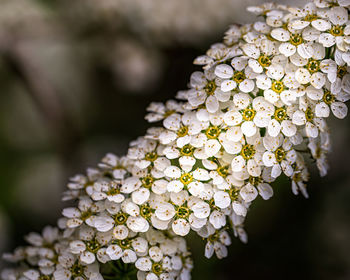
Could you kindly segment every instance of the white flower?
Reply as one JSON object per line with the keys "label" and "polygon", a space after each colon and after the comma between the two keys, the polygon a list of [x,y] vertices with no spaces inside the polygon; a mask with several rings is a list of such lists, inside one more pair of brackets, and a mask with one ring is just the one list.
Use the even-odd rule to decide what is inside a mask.
{"label": "white flower", "polygon": [[207,111],[211,113],[215,113],[219,108],[219,102],[224,102],[228,101],[230,97],[230,93],[225,92],[220,89],[220,85],[216,83],[219,83],[215,79],[216,77],[212,71],[205,71],[204,73],[197,71],[191,75],[190,85],[192,89],[188,91],[188,101],[192,106],[197,107],[200,105],[205,103]]}
{"label": "white flower", "polygon": [[112,201],[116,203],[120,203],[125,199],[124,195],[120,193],[120,189],[122,185],[122,182],[118,181],[107,182],[105,181],[97,181],[99,182],[95,182],[91,188],[90,192],[90,196],[93,200],[97,201],[107,199],[108,201]]}
{"label": "white flower", "polygon": [[156,102],[152,102],[147,108],[147,112],[151,112],[146,115],[145,119],[150,122],[156,122],[161,120],[166,119],[173,114],[176,113],[184,112],[183,105],[182,103],[179,103],[173,100],[168,100],[165,104]]}
{"label": "white flower", "polygon": [[329,152],[330,148],[330,143],[328,131],[320,134],[320,137],[316,138],[310,138],[309,141],[308,148],[309,148],[314,159],[316,159],[317,167],[322,177],[326,175],[327,173],[329,168],[327,158],[327,153]]}
{"label": "white flower", "polygon": [[203,183],[200,181],[206,181],[210,180],[209,174],[207,170],[200,168],[198,168],[192,172],[187,172],[181,171],[181,169],[175,166],[170,166],[165,170],[164,174],[173,180],[168,183],[167,188],[169,192],[180,192],[185,186],[192,195],[198,196],[204,187]]}
{"label": "white flower", "polygon": [[165,145],[169,144],[176,140],[177,146],[181,148],[185,145],[190,143],[193,135],[197,134],[203,129],[203,124],[197,120],[196,115],[192,112],[188,112],[182,115],[174,114],[168,118],[164,122],[164,126],[168,129],[160,134],[159,137],[160,142]]}
{"label": "white flower", "polygon": [[260,137],[255,136],[253,137],[246,137],[244,143],[241,147],[241,149],[237,155],[232,159],[231,164],[232,171],[236,172],[240,172],[246,168],[248,173],[252,176],[259,176],[261,173],[261,169],[260,165],[262,164],[261,158],[265,150],[264,146],[262,144]]}
{"label": "white flower", "polygon": [[257,74],[253,72],[253,71],[248,65],[248,60],[243,57],[234,57],[231,62],[232,67],[226,64],[221,64],[215,67],[215,74],[220,78],[224,79],[221,84],[221,91],[228,92],[234,89],[238,86],[239,90],[246,93],[251,92],[255,88],[255,84],[253,80]]}
{"label": "white flower", "polygon": [[315,118],[315,114],[314,109],[310,108],[312,107],[307,107],[306,110],[298,110],[294,112],[293,117],[293,123],[300,126],[300,125],[305,126],[305,131],[307,136],[310,137],[314,138],[318,136],[319,130],[318,131],[318,126],[321,121],[319,118]]}
{"label": "white flower", "polygon": [[63,209],[62,213],[63,215],[64,216],[68,218],[67,223],[67,227],[72,228],[73,228],[80,226],[84,221],[87,225],[92,226],[94,225],[94,218],[96,218],[92,215],[100,212],[104,210],[104,208],[103,204],[99,203],[100,202],[93,203],[91,199],[84,197],[86,198],[81,198],[79,202],[78,208],[71,207]]}
{"label": "white flower", "polygon": [[249,182],[248,184],[242,187],[240,191],[240,194],[242,198],[243,198],[245,202],[250,202],[254,200],[257,197],[258,193],[257,189],[252,185]]}
{"label": "white flower", "polygon": [[287,110],[285,107],[275,107],[275,109],[271,119],[269,121],[267,127],[267,131],[270,136],[275,137],[281,132],[287,137],[291,137],[295,135],[297,130],[296,126],[295,126],[289,118]]}
{"label": "white flower", "polygon": [[276,137],[266,136],[263,139],[264,146],[267,150],[263,155],[262,159],[265,166],[272,167],[271,173],[272,177],[276,178],[280,175],[282,170],[288,176],[292,176],[293,170],[291,164],[295,163],[296,157],[296,152],[292,148],[292,144],[287,138],[283,138],[281,134]]}
{"label": "white flower", "polygon": [[335,82],[331,84],[327,84],[327,86],[324,90],[324,93],[322,98],[318,104],[316,104],[315,110],[315,114],[317,117],[321,117],[328,118],[331,110],[336,118],[342,119],[346,117],[348,110],[347,106],[343,103],[350,99],[350,94],[342,90],[341,81],[338,77]]}
{"label": "white flower", "polygon": [[329,20],[332,24],[330,28],[327,33],[325,32],[320,35],[319,42],[326,47],[330,47],[336,44],[337,48],[343,51],[349,51],[349,41],[347,37],[350,33],[350,26],[347,24],[348,20],[348,13],[347,9],[337,6],[339,7],[333,7],[327,11],[326,15]]}
{"label": "white flower", "polygon": [[[99,268],[97,262],[89,265],[84,265],[77,262],[75,257],[72,254],[66,253],[58,257],[59,263],[56,270],[54,274],[55,279],[60,280],[70,280],[72,276],[76,278],[80,277],[82,278],[94,280],[103,280],[102,276],[99,272]],[[78,275],[72,275],[72,271],[80,273]]]}

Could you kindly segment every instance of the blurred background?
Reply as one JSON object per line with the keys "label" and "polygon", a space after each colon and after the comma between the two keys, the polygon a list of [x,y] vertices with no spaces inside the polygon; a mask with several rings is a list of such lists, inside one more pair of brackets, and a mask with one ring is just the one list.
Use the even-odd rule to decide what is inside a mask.
{"label": "blurred background", "polygon": [[[193,59],[206,51],[212,43],[220,41],[229,24],[253,22],[255,17],[245,11],[246,6],[260,4],[259,0],[174,0],[0,0],[0,253],[13,249],[16,245],[23,244],[23,235],[31,231],[40,231],[45,224],[54,224],[62,209],[61,194],[70,176],[84,172],[87,167],[94,166],[108,151],[121,155],[126,153],[129,141],[144,133],[149,125],[144,121],[145,109],[151,101],[165,101],[173,97],[178,90],[185,89],[191,73],[201,68],[192,65]],[[248,215],[247,225],[250,241],[246,246],[234,238],[228,259],[219,261],[215,259],[207,260],[203,257],[203,243],[197,239],[190,240],[195,260],[193,279],[233,279],[237,277],[254,279],[350,279],[350,163],[350,118],[343,121],[331,119],[333,150],[330,157],[331,172],[327,177],[321,179],[313,168],[309,187],[310,199],[293,196],[288,182],[282,180],[274,185],[275,195],[269,202],[258,200]],[[288,4],[304,4],[303,0],[293,1]],[[278,2],[286,4],[287,0]]]}

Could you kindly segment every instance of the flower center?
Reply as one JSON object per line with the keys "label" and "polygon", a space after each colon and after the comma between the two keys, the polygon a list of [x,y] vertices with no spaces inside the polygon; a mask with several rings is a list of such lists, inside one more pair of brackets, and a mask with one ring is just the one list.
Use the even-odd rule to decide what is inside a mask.
{"label": "flower center", "polygon": [[150,189],[152,186],[154,182],[154,178],[149,174],[145,177],[141,178],[141,182],[144,187]]}
{"label": "flower center", "polygon": [[146,219],[149,219],[151,216],[153,212],[151,206],[150,208],[149,204],[145,204],[141,206],[140,209],[140,215]]}
{"label": "flower center", "polygon": [[193,155],[194,151],[194,147],[189,144],[187,144],[181,148],[180,152],[182,156],[189,156]]}
{"label": "flower center", "polygon": [[329,31],[329,33],[333,35],[334,36],[343,36],[344,34],[344,28],[343,26],[335,25],[337,26],[332,26],[332,27]]}
{"label": "flower center", "polygon": [[180,137],[184,137],[183,136],[187,135],[188,131],[188,126],[183,126],[177,131],[177,135]]}
{"label": "flower center", "polygon": [[284,85],[282,81],[274,81],[272,84],[271,88],[274,92],[279,93],[281,93],[284,89]]}
{"label": "flower center", "polygon": [[120,194],[120,189],[121,185],[120,183],[112,182],[110,185],[110,189],[105,193],[109,196],[111,196],[115,195]]}
{"label": "flower center", "polygon": [[290,38],[290,43],[295,46],[297,46],[303,43],[303,39],[301,34],[295,33],[296,34],[292,34]]}
{"label": "flower center", "polygon": [[286,117],[287,116],[286,111],[284,108],[279,108],[275,110],[274,117],[276,120],[280,122],[284,120]]}
{"label": "flower center", "polygon": [[307,65],[306,66],[307,70],[308,69],[310,73],[314,73],[320,70],[319,61],[313,59],[309,59],[309,61]]}
{"label": "flower center", "polygon": [[305,112],[305,116],[307,121],[310,122],[314,119],[314,114],[311,108],[309,107],[308,107]]}
{"label": "flower center", "polygon": [[256,151],[255,150],[254,146],[249,144],[247,144],[243,146],[241,152],[242,157],[246,160],[248,160],[252,158],[255,154]]}
{"label": "flower center", "polygon": [[157,275],[160,275],[163,271],[162,264],[158,263],[153,263],[152,266],[152,272]]}
{"label": "flower center", "polygon": [[115,223],[119,225],[122,225],[126,223],[127,219],[127,214],[123,213],[118,213],[115,217]]}
{"label": "flower center", "polygon": [[254,109],[245,109],[242,113],[243,119],[246,121],[252,121],[254,119],[256,112]]}
{"label": "flower center", "polygon": [[316,14],[308,14],[304,17],[304,21],[307,21],[311,22],[317,19],[318,18]]}
{"label": "flower center", "polygon": [[216,242],[219,238],[219,236],[217,232],[215,232],[215,233],[209,236],[208,239],[209,242],[212,243]]}
{"label": "flower center", "polygon": [[220,176],[225,178],[226,176],[227,178],[229,166],[227,164],[226,166],[222,166],[216,169],[218,170],[216,170]]}
{"label": "flower center", "polygon": [[249,183],[254,186],[256,186],[262,182],[261,178],[260,177],[256,177],[250,176],[249,179]]}
{"label": "flower center", "polygon": [[43,275],[39,277],[38,280],[50,280],[51,278],[51,276],[47,275]]}
{"label": "flower center", "polygon": [[101,247],[99,243],[95,240],[91,240],[86,242],[85,243],[88,251],[89,251],[95,254],[100,248]]}
{"label": "flower center", "polygon": [[71,274],[72,272],[72,277],[73,279],[77,277],[82,277],[84,273],[84,267],[76,261],[74,265],[70,268]]}
{"label": "flower center", "polygon": [[335,100],[335,96],[329,91],[325,91],[325,92],[322,99],[323,99],[323,100],[327,105],[331,105],[334,101]]}
{"label": "flower center", "polygon": [[284,159],[286,155],[286,153],[283,148],[278,148],[275,152],[276,161],[279,163],[282,162],[283,158]]}
{"label": "flower center", "polygon": [[181,175],[180,180],[184,185],[187,185],[193,181],[193,176],[189,173],[185,173]]}
{"label": "flower center", "polygon": [[220,128],[216,126],[211,126],[213,127],[209,127],[205,132],[205,133],[207,137],[207,138],[211,139],[215,139],[220,135],[221,131],[221,129]]}
{"label": "flower center", "polygon": [[80,218],[80,219],[84,221],[90,217],[91,217],[93,213],[89,210],[88,211],[82,212]]}
{"label": "flower center", "polygon": [[190,214],[190,210],[186,207],[185,206],[181,206],[179,207],[178,208],[176,214],[178,218],[183,218],[183,219],[187,218]]}
{"label": "flower center", "polygon": [[302,178],[301,176],[301,172],[295,172],[293,176],[293,181],[298,182],[300,182]]}
{"label": "flower center", "polygon": [[208,95],[212,95],[214,94],[217,87],[215,83],[215,81],[209,81],[206,85],[204,89],[207,94]]}
{"label": "flower center", "polygon": [[154,162],[158,157],[157,153],[155,151],[151,151],[153,152],[150,152],[145,155],[145,160],[149,161]]}
{"label": "flower center", "polygon": [[269,57],[266,55],[262,54],[258,59],[259,64],[263,67],[266,68],[264,67],[269,67],[271,65],[271,61]]}
{"label": "flower center", "polygon": [[237,200],[237,199],[239,195],[239,190],[237,188],[233,187],[231,187],[231,189],[229,191],[229,195],[231,199],[231,201],[233,201]]}
{"label": "flower center", "polygon": [[126,239],[120,240],[118,240],[118,244],[121,248],[125,250],[126,249],[130,248],[131,246],[131,240],[127,238]]}
{"label": "flower center", "polygon": [[245,76],[244,72],[242,71],[236,71],[234,74],[233,79],[235,82],[240,83],[244,81],[246,77]]}
{"label": "flower center", "polygon": [[163,114],[164,118],[166,118],[175,113],[175,110],[168,110]]}
{"label": "flower center", "polygon": [[347,67],[345,66],[338,66],[337,73],[337,77],[342,78],[347,74]]}

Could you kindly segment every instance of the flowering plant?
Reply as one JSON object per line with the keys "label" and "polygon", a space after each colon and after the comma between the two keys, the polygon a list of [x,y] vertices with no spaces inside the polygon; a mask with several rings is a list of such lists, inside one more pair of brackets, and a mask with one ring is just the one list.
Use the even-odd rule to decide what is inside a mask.
{"label": "flowering plant", "polygon": [[227,247],[231,242],[229,230],[243,242],[247,242],[244,221],[250,206],[259,195],[266,201],[273,196],[272,183],[283,174],[288,177],[294,194],[302,193],[307,198],[306,183],[309,177],[305,157],[309,155],[315,160],[321,176],[326,175],[328,166],[326,156],[330,148],[330,137],[326,119],[332,114],[342,120],[347,114],[347,107],[344,103],[350,98],[350,47],[349,0],[315,0],[301,8],[270,4],[248,8],[261,18],[254,23],[241,26],[233,24],[226,33],[223,42],[212,45],[206,54],[195,59],[194,63],[204,67],[190,76],[189,89],[177,92],[177,101],[171,100],[164,103],[151,103],[146,118],[149,122],[162,122],[162,126],[150,128],[145,135],[132,142],[126,156],[120,157],[108,153],[97,167],[88,169],[86,174],[72,177],[62,199],[78,201],[76,207],[65,208],[57,227],[46,227],[41,234],[31,233],[26,238],[30,245],[16,249],[14,253],[5,255],[5,259],[18,263],[16,268],[4,269],[2,279],[40,280],[45,279],[65,280],[72,279],[128,279],[136,274],[138,279],[189,279],[192,266],[191,256],[184,238],[191,230],[206,240],[204,254],[208,259],[215,253],[218,258],[227,257]]}

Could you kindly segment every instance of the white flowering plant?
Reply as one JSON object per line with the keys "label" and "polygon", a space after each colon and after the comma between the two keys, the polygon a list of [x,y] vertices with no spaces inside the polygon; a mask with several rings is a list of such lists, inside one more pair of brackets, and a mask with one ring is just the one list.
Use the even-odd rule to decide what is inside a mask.
{"label": "white flowering plant", "polygon": [[350,97],[350,27],[349,16],[350,0],[315,0],[300,8],[271,4],[247,9],[260,17],[254,24],[232,25],[226,33],[223,42],[212,45],[206,54],[195,59],[194,64],[203,66],[203,70],[194,72],[190,77],[189,89],[177,92],[177,101],[171,100],[164,103],[151,103],[146,118],[149,122],[162,122],[161,126],[149,128],[146,135],[132,142],[126,156],[106,155],[96,168],[89,168],[86,174],[72,177],[62,199],[76,201],[76,206],[64,208],[57,227],[46,227],[41,234],[32,233],[27,236],[28,246],[17,248],[12,254],[5,254],[5,259],[17,263],[16,267],[3,270],[2,279],[7,280],[132,279],[190,279],[190,273],[193,266],[190,253],[184,237],[192,231],[206,241],[204,253],[208,259],[215,254],[219,259],[227,256],[227,247],[231,242],[230,231],[243,242],[247,242],[244,221],[251,205],[259,195],[266,201],[273,196],[272,183],[280,176],[289,177],[293,194],[301,193],[308,198],[306,183],[309,177],[306,161],[306,156],[314,159],[321,176],[327,175],[327,154],[330,150],[330,137],[326,119],[332,114],[342,120],[347,114],[346,102]]}

